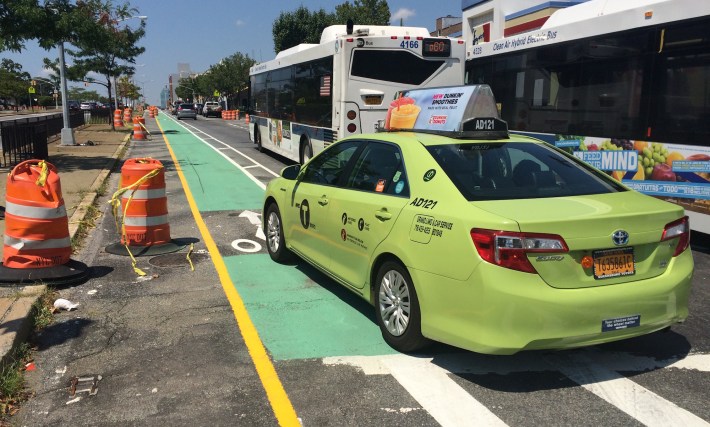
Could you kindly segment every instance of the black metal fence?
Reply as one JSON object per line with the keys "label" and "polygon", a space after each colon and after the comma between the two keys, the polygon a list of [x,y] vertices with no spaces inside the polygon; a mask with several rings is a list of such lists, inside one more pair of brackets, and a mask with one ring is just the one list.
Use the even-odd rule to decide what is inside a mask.
{"label": "black metal fence", "polygon": [[[11,167],[27,159],[48,159],[48,141],[50,137],[60,134],[63,127],[63,119],[61,113],[42,116],[35,116],[14,120],[0,121],[0,138],[2,149],[2,159],[0,159],[0,167]],[[85,124],[83,111],[71,111],[69,118],[70,127],[75,128]]]}
{"label": "black metal fence", "polygon": [[82,110],[84,114],[84,124],[111,124],[113,117],[114,111],[110,109],[106,108],[100,109]]}

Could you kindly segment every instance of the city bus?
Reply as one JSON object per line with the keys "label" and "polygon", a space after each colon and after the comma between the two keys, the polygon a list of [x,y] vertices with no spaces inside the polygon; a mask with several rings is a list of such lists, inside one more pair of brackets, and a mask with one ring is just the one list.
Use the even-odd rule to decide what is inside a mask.
{"label": "city bus", "polygon": [[682,205],[689,216],[693,230],[710,233],[710,2],[691,0],[647,0],[609,1],[592,0],[554,12],[540,29],[467,47],[466,78],[468,84],[489,84],[493,91],[502,117],[512,130],[537,137],[566,150],[610,174],[632,189]]}
{"label": "city bus", "polygon": [[425,28],[386,26],[356,26],[335,25],[324,29],[319,44],[301,44],[278,53],[275,59],[255,65],[250,69],[250,138],[260,150],[269,150],[295,161],[303,163],[339,138],[366,132],[374,132],[380,120],[385,119],[386,113],[397,92],[421,87],[463,85],[466,47],[463,40],[444,37],[431,37]]}

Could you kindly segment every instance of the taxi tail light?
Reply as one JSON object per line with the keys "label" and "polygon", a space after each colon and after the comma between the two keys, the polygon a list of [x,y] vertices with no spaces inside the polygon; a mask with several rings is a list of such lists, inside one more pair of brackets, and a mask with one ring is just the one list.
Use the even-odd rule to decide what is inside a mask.
{"label": "taxi tail light", "polygon": [[502,267],[529,273],[538,273],[528,259],[528,254],[535,253],[565,253],[570,250],[561,236],[550,234],[513,232],[473,228],[470,233],[471,237],[479,255],[485,261]]}
{"label": "taxi tail light", "polygon": [[673,257],[680,255],[684,251],[688,248],[690,240],[690,233],[689,220],[688,216],[684,216],[684,217],[670,223],[665,226],[661,239],[661,241],[665,241],[678,238],[678,242],[674,252]]}

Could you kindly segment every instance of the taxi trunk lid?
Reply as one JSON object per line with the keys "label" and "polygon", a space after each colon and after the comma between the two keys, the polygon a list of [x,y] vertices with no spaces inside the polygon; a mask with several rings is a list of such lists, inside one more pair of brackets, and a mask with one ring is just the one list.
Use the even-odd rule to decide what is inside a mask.
{"label": "taxi trunk lid", "polygon": [[[479,208],[517,222],[520,232],[557,234],[562,237],[569,247],[569,253],[529,254],[528,258],[541,278],[554,288],[581,288],[630,282],[649,278],[662,274],[668,266],[675,250],[677,239],[661,242],[663,231],[666,225],[683,216],[683,211],[681,207],[631,191],[607,194],[556,198],[506,200],[473,202]],[[628,233],[628,243],[620,245],[615,244],[612,235],[619,230]],[[595,267],[583,268],[582,261],[586,255],[599,262],[604,261],[595,274]],[[634,259],[629,271],[622,265],[624,260]]]}

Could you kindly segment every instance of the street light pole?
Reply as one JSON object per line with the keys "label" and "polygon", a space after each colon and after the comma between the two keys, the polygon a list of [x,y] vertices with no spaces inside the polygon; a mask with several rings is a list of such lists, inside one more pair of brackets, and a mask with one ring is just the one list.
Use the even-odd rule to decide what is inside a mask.
{"label": "street light pole", "polygon": [[59,44],[60,80],[60,86],[63,103],[62,111],[63,119],[63,127],[61,131],[61,145],[66,145],[71,146],[76,145],[72,129],[71,129],[69,121],[69,114],[67,82],[65,72],[65,64],[64,43],[62,40]]}

